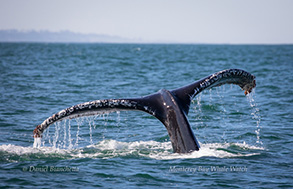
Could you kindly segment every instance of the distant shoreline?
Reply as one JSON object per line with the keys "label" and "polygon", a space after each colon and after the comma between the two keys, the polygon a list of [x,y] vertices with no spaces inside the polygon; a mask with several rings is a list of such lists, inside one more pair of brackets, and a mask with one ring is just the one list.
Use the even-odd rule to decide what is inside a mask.
{"label": "distant shoreline", "polygon": [[124,38],[119,36],[115,36],[100,34],[85,34],[68,31],[53,32],[44,30],[42,31],[35,31],[33,30],[29,31],[7,30],[0,30],[0,43],[47,43],[54,44],[52,43],[73,44],[151,44],[155,45],[158,44],[191,45],[293,45],[293,43],[261,43],[212,43],[190,42],[163,41],[148,41],[140,39],[132,39]]}
{"label": "distant shoreline", "polygon": [[0,30],[0,42],[34,42],[57,43],[61,42],[62,43],[72,43],[70,42],[77,43],[115,43],[136,42],[140,42],[139,40],[123,38],[124,37],[115,36],[100,34],[88,34],[76,33],[69,31],[52,32],[50,31],[29,31],[7,30]]}

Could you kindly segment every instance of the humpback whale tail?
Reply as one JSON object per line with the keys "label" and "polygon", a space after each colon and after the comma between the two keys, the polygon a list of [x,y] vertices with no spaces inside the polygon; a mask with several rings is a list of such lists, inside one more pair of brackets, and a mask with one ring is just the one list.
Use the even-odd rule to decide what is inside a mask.
{"label": "humpback whale tail", "polygon": [[64,109],[48,118],[33,130],[35,140],[41,137],[45,129],[55,122],[65,119],[70,119],[83,116],[90,116],[110,112],[124,110],[134,110],[143,111],[154,116],[162,122],[167,129],[174,152],[179,153],[187,153],[199,150],[200,146],[193,133],[187,118],[190,104],[193,98],[203,90],[219,86],[225,84],[235,84],[240,86],[245,91],[245,95],[251,92],[256,85],[255,80],[255,76],[243,70],[237,69],[228,69],[213,74],[197,81],[189,85],[169,91],[165,89],[163,89],[153,94],[139,98],[119,99],[96,100],[96,101],[87,102]]}

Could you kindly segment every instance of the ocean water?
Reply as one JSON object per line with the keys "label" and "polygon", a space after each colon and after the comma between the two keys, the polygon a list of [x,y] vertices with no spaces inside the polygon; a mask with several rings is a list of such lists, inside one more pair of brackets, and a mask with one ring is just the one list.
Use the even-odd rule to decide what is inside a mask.
{"label": "ocean water", "polygon": [[[224,187],[239,188],[293,188],[293,155],[292,151],[293,101],[293,45],[180,45],[126,44],[59,44],[1,43],[0,48],[0,181],[0,187],[78,187],[135,188],[163,187],[188,188]],[[256,89],[246,97],[238,86],[226,85],[205,91],[194,98],[188,118],[195,135],[201,145],[201,150],[188,154],[177,154],[173,152],[166,129],[157,119],[143,112],[126,111],[62,121],[52,125],[44,132],[40,148],[33,148],[33,129],[51,115],[65,108],[80,103],[100,99],[135,97],[147,95],[162,89],[174,89],[188,84],[218,71],[231,68],[237,68],[246,70],[256,76]]]}

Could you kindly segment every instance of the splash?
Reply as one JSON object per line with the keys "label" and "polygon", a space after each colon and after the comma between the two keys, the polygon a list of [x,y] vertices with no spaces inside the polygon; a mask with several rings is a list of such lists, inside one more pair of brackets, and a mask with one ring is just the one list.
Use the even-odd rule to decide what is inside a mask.
{"label": "splash", "polygon": [[148,156],[155,159],[163,159],[161,160],[170,159],[193,159],[205,157],[227,158],[234,158],[243,157],[256,156],[262,154],[258,151],[260,150],[264,150],[264,148],[260,148],[252,145],[249,145],[245,143],[208,143],[204,144],[200,143],[201,147],[200,151],[195,151],[191,153],[185,154],[180,154],[174,153],[176,154],[166,152],[162,153],[153,153]]}
{"label": "splash", "polygon": [[27,156],[31,159],[47,158],[68,159],[88,158],[97,159],[110,159],[120,157],[132,157],[134,158],[141,157],[160,160],[179,159],[195,159],[204,157],[227,158],[234,158],[256,156],[261,155],[264,150],[264,148],[251,145],[245,143],[211,143],[201,144],[201,150],[185,154],[173,153],[171,142],[143,141],[125,142],[114,140],[103,140],[95,144],[89,145],[81,148],[71,149],[63,149],[51,147],[41,147],[37,148],[29,147],[25,147],[14,145],[0,145],[0,152],[5,152],[3,156],[7,156],[8,162],[12,154],[17,155],[20,157]]}

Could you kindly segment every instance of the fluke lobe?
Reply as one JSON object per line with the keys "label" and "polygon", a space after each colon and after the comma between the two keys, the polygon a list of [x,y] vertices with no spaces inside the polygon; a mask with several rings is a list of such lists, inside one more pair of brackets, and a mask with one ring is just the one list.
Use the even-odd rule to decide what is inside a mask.
{"label": "fluke lobe", "polygon": [[245,90],[245,95],[251,92],[256,85],[255,80],[255,76],[243,70],[237,69],[228,69],[213,74],[186,86],[172,90],[162,89],[156,93],[139,98],[113,99],[99,100],[83,103],[64,109],[48,118],[35,128],[33,132],[34,134],[34,138],[40,138],[45,129],[55,122],[65,119],[70,119],[83,116],[90,116],[109,112],[125,110],[136,110],[143,111],[152,115],[161,121],[165,126],[168,132],[174,152],[179,153],[187,153],[199,150],[200,146],[193,133],[187,118],[191,101],[193,98],[203,90],[223,85],[224,84],[235,84],[241,87],[242,90]]}

